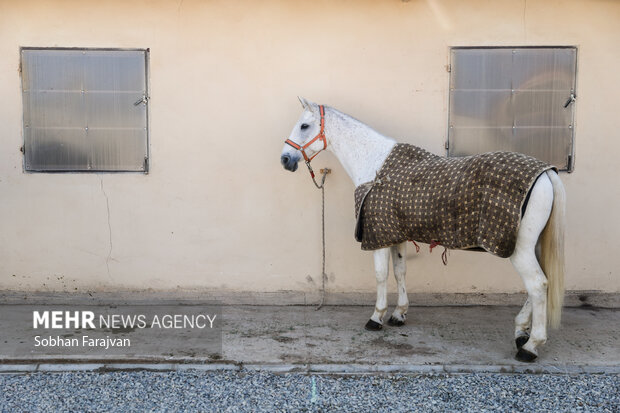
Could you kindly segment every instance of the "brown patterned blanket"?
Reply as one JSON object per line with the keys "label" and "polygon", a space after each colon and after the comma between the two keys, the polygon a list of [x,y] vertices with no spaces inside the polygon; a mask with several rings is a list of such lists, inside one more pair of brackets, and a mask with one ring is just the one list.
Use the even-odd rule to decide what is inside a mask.
{"label": "brown patterned blanket", "polygon": [[545,171],[554,167],[534,158],[522,154],[510,152],[496,152],[467,157],[451,158],[440,157],[410,144],[397,144],[387,158],[374,181],[359,185],[355,191],[356,226],[355,235],[363,250],[376,250],[409,240],[441,245],[451,249],[482,249],[504,258],[512,255],[521,218],[521,209],[536,179]]}

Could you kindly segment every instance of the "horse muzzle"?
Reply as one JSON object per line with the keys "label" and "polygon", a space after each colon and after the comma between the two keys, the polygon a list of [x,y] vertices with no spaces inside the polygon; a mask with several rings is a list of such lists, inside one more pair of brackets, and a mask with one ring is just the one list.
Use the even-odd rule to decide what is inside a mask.
{"label": "horse muzzle", "polygon": [[299,157],[296,157],[289,154],[283,154],[281,157],[281,163],[285,169],[294,172],[296,171],[298,167]]}

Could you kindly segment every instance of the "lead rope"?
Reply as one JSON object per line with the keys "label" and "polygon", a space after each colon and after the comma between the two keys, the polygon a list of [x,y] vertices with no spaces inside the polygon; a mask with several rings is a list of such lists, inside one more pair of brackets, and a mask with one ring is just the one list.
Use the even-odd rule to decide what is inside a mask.
{"label": "lead rope", "polygon": [[320,302],[315,310],[319,310],[323,307],[325,299],[325,284],[327,279],[327,275],[325,269],[326,264],[325,231],[325,205],[324,184],[327,176],[331,171],[329,168],[321,169],[322,177],[320,187],[315,180],[314,175],[310,166],[308,162],[307,164],[309,169],[315,186],[321,190],[322,204],[322,273],[321,296]]}

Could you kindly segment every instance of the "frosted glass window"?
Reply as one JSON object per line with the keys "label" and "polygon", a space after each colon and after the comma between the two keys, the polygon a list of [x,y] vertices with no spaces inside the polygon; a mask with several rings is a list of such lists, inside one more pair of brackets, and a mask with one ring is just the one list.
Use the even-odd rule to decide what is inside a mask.
{"label": "frosted glass window", "polygon": [[499,150],[522,152],[548,162],[563,170],[573,170],[574,115],[576,92],[576,47],[476,48],[464,47],[451,49],[448,156],[464,156]]}
{"label": "frosted glass window", "polygon": [[141,171],[146,172],[148,168],[147,89],[147,50],[42,49],[24,48],[21,52],[22,84],[24,119],[24,143],[25,167],[26,171]]}

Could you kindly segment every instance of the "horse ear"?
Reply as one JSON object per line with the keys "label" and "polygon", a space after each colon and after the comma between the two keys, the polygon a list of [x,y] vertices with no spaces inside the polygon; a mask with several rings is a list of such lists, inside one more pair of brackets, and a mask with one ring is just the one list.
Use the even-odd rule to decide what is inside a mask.
{"label": "horse ear", "polygon": [[312,112],[316,112],[316,107],[318,107],[319,106],[315,104],[302,97],[298,96],[298,100],[299,99],[301,103],[303,108],[308,110]]}
{"label": "horse ear", "polygon": [[309,106],[309,105],[306,99],[300,96],[298,96],[298,98],[301,104],[303,109],[307,109]]}

